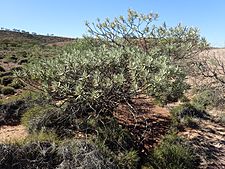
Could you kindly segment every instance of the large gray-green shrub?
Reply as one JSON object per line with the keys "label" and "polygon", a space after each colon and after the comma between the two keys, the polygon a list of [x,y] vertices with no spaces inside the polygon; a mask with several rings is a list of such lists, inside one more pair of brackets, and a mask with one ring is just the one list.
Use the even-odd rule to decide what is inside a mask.
{"label": "large gray-green shrub", "polygon": [[52,59],[45,59],[39,60],[35,63],[29,64],[20,72],[16,74],[25,82],[43,91],[53,100],[60,100],[73,105],[77,112],[81,111],[86,112],[89,110],[97,112],[104,112],[114,108],[122,101],[129,101],[130,98],[139,94],[144,94],[151,95],[166,102],[168,97],[179,97],[183,92],[185,88],[184,80],[185,76],[183,72],[177,67],[172,65],[170,61],[166,56],[157,54],[157,52],[145,53],[136,48],[126,48],[126,52],[123,48],[108,48],[104,46],[93,50],[74,50],[71,52],[63,54]]}

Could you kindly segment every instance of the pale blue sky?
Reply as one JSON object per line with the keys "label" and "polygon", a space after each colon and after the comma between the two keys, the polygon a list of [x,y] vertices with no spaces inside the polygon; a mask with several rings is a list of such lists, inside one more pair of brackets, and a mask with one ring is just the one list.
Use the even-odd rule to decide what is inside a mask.
{"label": "pale blue sky", "polygon": [[96,20],[97,17],[102,18],[108,17],[111,18],[121,15],[126,15],[128,9],[130,8],[146,14],[151,11],[159,13],[159,22],[163,24],[164,20],[169,26],[173,26],[181,22],[183,25],[199,27],[202,36],[206,37],[209,42],[214,46],[225,46],[225,0],[0,0],[0,27],[4,27],[12,29],[14,28],[42,34],[52,33],[59,36],[76,37],[80,36],[86,32],[84,24],[86,20],[91,22]]}

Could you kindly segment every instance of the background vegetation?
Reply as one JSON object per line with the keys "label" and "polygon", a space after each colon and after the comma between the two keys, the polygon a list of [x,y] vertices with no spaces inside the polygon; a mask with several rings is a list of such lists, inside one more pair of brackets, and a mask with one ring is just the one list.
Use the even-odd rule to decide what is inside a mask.
{"label": "background vegetation", "polygon": [[[196,168],[198,164],[198,159],[190,145],[175,134],[184,126],[196,127],[195,118],[208,118],[204,110],[208,105],[212,105],[212,101],[205,99],[213,93],[198,96],[190,103],[179,106],[171,112],[171,128],[159,145],[150,151],[143,153],[144,146],[132,135],[127,126],[121,124],[113,114],[122,103],[132,108],[131,115],[138,112],[131,104],[133,98],[140,95],[149,96],[153,98],[162,105],[177,101],[182,98],[190,86],[186,82],[187,77],[193,74],[193,69],[197,75],[206,65],[200,65],[195,58],[197,54],[208,48],[206,40],[200,36],[198,29],[180,25],[173,27],[168,27],[164,24],[160,26],[153,25],[158,16],[153,13],[145,15],[129,9],[127,17],[120,16],[112,21],[108,19],[102,22],[98,18],[97,23],[86,24],[90,35],[62,47],[57,46],[55,40],[35,35],[28,35],[15,40],[3,38],[0,43],[2,68],[0,66],[1,80],[1,93],[6,96],[25,89],[34,91],[30,94],[22,92],[23,98],[11,97],[13,103],[3,103],[0,108],[18,106],[15,110],[17,113],[2,112],[3,123],[21,123],[27,127],[30,134],[29,138],[21,143],[8,144],[0,146],[0,153],[4,160],[0,162],[0,166],[6,168],[20,168],[25,165],[28,169],[38,167],[43,168],[137,168],[143,167],[156,169],[160,168],[167,169]],[[223,79],[212,73],[212,78],[223,83]],[[14,64],[7,67],[7,63]],[[12,154],[15,150],[18,154]]]}

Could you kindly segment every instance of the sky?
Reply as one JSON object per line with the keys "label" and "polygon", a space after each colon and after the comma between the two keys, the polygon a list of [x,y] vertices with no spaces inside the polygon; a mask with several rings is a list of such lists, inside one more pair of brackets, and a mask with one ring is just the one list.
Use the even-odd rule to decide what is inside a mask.
{"label": "sky", "polygon": [[157,12],[159,15],[158,23],[166,22],[168,26],[176,26],[179,22],[186,26],[199,27],[201,36],[205,37],[212,46],[219,47],[225,47],[225,0],[0,0],[0,27],[12,29],[14,28],[31,32],[35,32],[39,34],[53,34],[58,36],[73,37],[80,37],[87,32],[84,21],[95,22],[97,18],[103,19],[107,17],[112,18],[122,15],[126,17],[128,9],[132,9],[142,13]]}

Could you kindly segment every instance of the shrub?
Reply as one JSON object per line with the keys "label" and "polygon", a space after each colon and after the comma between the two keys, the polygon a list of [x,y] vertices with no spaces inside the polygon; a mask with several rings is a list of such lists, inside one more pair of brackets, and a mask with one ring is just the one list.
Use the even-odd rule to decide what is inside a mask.
{"label": "shrub", "polygon": [[225,115],[223,115],[225,114],[221,115],[220,120],[221,123],[224,124],[225,124]]}
{"label": "shrub", "polygon": [[19,60],[18,63],[18,64],[22,65],[20,64],[24,64],[28,63],[28,59],[27,58],[23,58]]}
{"label": "shrub", "polygon": [[61,163],[62,159],[62,154],[58,156],[57,148],[55,144],[54,143],[46,142],[47,141],[41,142],[37,141],[20,146],[21,145],[0,144],[0,160],[1,158],[0,164],[0,168],[8,169],[27,168],[42,168],[55,169]]}
{"label": "shrub", "polygon": [[12,83],[8,85],[14,88],[15,89],[20,89],[24,87],[25,87],[25,85],[22,81],[17,79],[13,79]]}
{"label": "shrub", "polygon": [[[44,96],[40,93],[34,91],[24,90],[22,91],[16,95],[13,95],[9,97],[6,99],[2,99],[3,103],[6,104],[17,101],[24,100],[28,103],[32,105],[33,104],[38,104],[35,102],[39,101],[38,102],[46,102],[46,98],[41,97]],[[43,103],[39,103],[41,104]]]}
{"label": "shrub", "polygon": [[208,114],[203,110],[201,110],[188,103],[184,104],[183,104],[176,107],[171,110],[172,118],[172,123],[174,127],[178,127],[178,129],[182,129],[185,125],[186,126],[194,128],[198,127],[198,125],[195,121],[194,118],[201,118],[206,119],[208,118]]}
{"label": "shrub", "polygon": [[5,54],[3,53],[5,52],[0,52],[0,59],[3,59]]}
{"label": "shrub", "polygon": [[139,165],[140,158],[137,149],[138,151],[139,145],[135,144],[133,139],[128,130],[119,124],[116,119],[112,117],[111,118],[107,117],[109,118],[105,118],[99,119],[97,118],[91,119],[91,123],[89,120],[88,123],[89,123],[88,128],[95,132],[97,135],[94,136],[93,140],[99,149],[103,152],[104,156],[110,159],[115,163],[118,168],[137,168]]}
{"label": "shrub", "polygon": [[71,43],[68,44],[63,47],[64,50],[68,52],[70,52],[75,49],[78,50],[87,50],[94,49],[96,47],[100,46],[100,43],[96,40],[92,38],[86,37],[84,38],[80,38],[75,40],[75,42]]}
{"label": "shrub", "polygon": [[53,107],[50,105],[35,105],[30,108],[24,113],[23,114],[21,119],[21,123],[28,128],[30,127],[29,125],[32,120],[38,117],[43,116],[45,112],[46,112],[51,108]]}
{"label": "shrub", "polygon": [[25,101],[21,100],[17,101],[15,101],[13,102],[0,105],[0,125],[14,125],[19,123],[22,115],[26,109],[27,107],[27,103]]}
{"label": "shrub", "polygon": [[5,86],[6,86],[11,83],[12,83],[13,79],[13,77],[9,76],[5,76],[1,78],[1,84]]}
{"label": "shrub", "polygon": [[60,141],[56,134],[54,133],[49,133],[41,131],[40,132],[34,133],[29,134],[24,140],[19,140],[21,141],[16,144],[20,144],[23,145],[25,144],[35,142],[49,142],[59,144],[60,142]]}
{"label": "shrub", "polygon": [[14,88],[10,87],[6,86],[8,87],[4,87],[1,89],[1,93],[4,95],[12,95],[16,92]]}
{"label": "shrub", "polygon": [[13,55],[9,57],[9,60],[13,62],[16,62],[18,59],[16,55],[14,53]]}
{"label": "shrub", "polygon": [[149,166],[153,168],[154,169],[182,169],[197,168],[198,163],[198,159],[196,155],[194,155],[194,151],[180,138],[174,134],[170,134],[166,136],[165,137],[158,147],[155,148],[152,153],[149,159]]}
{"label": "shrub", "polygon": [[18,71],[22,70],[23,67],[21,66],[16,66],[12,68],[11,67],[11,71]]}
{"label": "shrub", "polygon": [[110,169],[117,168],[115,162],[104,156],[104,154],[98,148],[96,145],[86,140],[69,140],[60,145],[59,150],[58,149],[59,154],[63,154],[64,156],[63,160],[59,167],[60,168],[68,168],[66,167],[75,168],[108,168]]}
{"label": "shrub", "polygon": [[192,104],[200,109],[212,108],[214,107],[219,108],[223,108],[224,106],[225,101],[224,98],[223,93],[220,93],[222,92],[217,90],[211,89],[206,89],[202,91],[199,91],[196,96],[192,99]]}
{"label": "shrub", "polygon": [[2,85],[0,85],[0,95],[1,93],[2,88],[4,88],[4,86]]}
{"label": "shrub", "polygon": [[[31,82],[34,87],[44,89],[48,95],[54,99],[67,99],[67,102],[79,107],[78,110],[82,109],[90,104],[95,109],[109,109],[113,110],[114,104],[111,104],[130,98],[139,93],[144,93],[155,96],[165,102],[169,95],[174,95],[178,96],[182,95],[185,88],[185,84],[183,81],[185,76],[181,70],[172,65],[166,57],[157,54],[153,55],[143,53],[137,49],[132,49],[128,48],[125,54],[123,49],[117,48],[109,49],[105,47],[101,47],[93,51],[85,51],[73,50],[72,54],[66,53],[53,59],[40,60],[35,64],[30,64],[21,72],[17,75],[25,81],[29,83]],[[174,88],[181,89],[175,92]],[[49,67],[47,71],[45,70],[46,66]]]}
{"label": "shrub", "polygon": [[9,71],[10,72],[0,72],[0,77],[6,76],[10,76],[14,74],[13,73]]}
{"label": "shrub", "polygon": [[0,65],[0,72],[5,72],[5,68],[4,67]]}
{"label": "shrub", "polygon": [[[32,115],[37,109],[40,115],[36,115],[36,117],[32,117],[29,121],[30,132],[38,132],[42,131],[47,132],[53,132],[57,134],[61,138],[65,138],[65,136],[69,137],[73,136],[78,137],[75,133],[79,133],[85,137],[89,140],[92,140],[100,151],[103,153],[104,157],[112,160],[115,165],[119,166],[119,168],[125,168],[129,165],[129,168],[134,168],[138,165],[139,159],[137,151],[133,150],[136,146],[133,141],[127,130],[122,128],[114,118],[104,118],[90,117],[84,118],[86,117],[79,118],[74,114],[65,112],[59,109],[50,109],[44,113],[40,113],[40,109],[36,108],[30,115]],[[23,117],[27,117],[27,113],[25,113]]]}
{"label": "shrub", "polygon": [[[89,128],[92,128],[92,130],[97,131],[97,135],[96,142],[107,147],[109,150],[117,154],[124,150],[130,150],[135,147],[134,142],[132,139],[132,138],[128,131],[120,125],[119,124],[113,117],[109,118],[99,119],[94,120],[97,122],[91,125],[93,126],[89,125]],[[107,126],[104,124],[108,124]]]}
{"label": "shrub", "polygon": [[174,27],[168,27],[165,23],[159,26],[155,26],[153,22],[158,19],[158,14],[154,13],[145,14],[139,13],[133,10],[129,9],[127,17],[120,16],[115,18],[111,21],[108,17],[103,21],[97,18],[97,22],[90,24],[87,21],[86,25],[90,36],[104,44],[106,44],[109,46],[115,46],[119,47],[134,46],[138,47],[144,51],[147,52],[157,49],[156,50],[160,53],[170,58],[173,62],[181,67],[185,67],[185,71],[189,70],[192,71],[192,63],[196,61],[192,58],[199,52],[200,52],[208,47],[206,40],[200,36],[199,31],[197,28],[183,26],[180,24]]}

